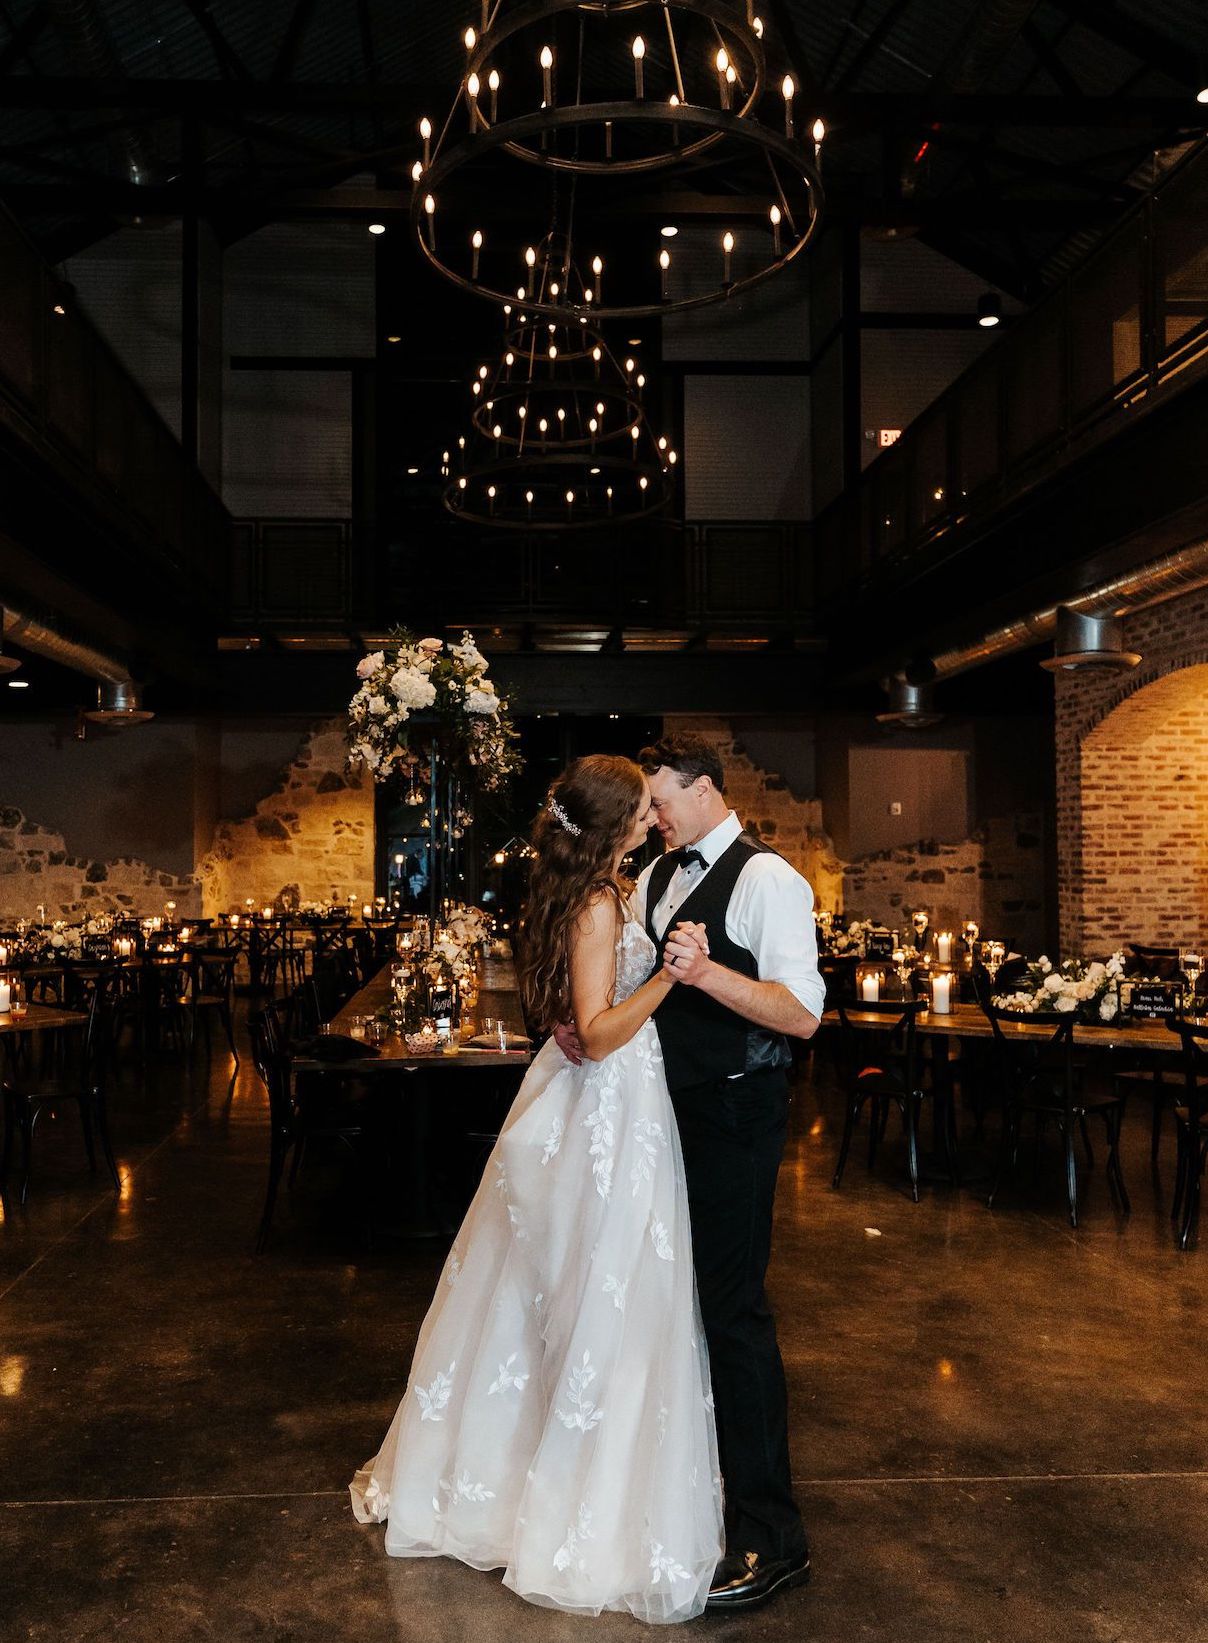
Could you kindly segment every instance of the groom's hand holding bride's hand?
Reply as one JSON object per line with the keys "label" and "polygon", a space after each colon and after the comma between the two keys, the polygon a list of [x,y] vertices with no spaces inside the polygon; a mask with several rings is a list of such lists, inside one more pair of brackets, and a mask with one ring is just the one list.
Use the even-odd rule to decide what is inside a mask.
{"label": "groom's hand holding bride's hand", "polygon": [[698,985],[710,963],[706,929],[701,923],[682,922],[675,927],[665,947],[663,974],[666,979],[686,985]]}

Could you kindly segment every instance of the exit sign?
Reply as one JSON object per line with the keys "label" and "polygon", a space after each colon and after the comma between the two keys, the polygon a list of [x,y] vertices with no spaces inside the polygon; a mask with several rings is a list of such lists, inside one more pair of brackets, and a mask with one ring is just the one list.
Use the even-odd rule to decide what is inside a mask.
{"label": "exit sign", "polygon": [[878,445],[883,448],[891,446],[900,438],[902,430],[898,428],[883,428],[878,430]]}

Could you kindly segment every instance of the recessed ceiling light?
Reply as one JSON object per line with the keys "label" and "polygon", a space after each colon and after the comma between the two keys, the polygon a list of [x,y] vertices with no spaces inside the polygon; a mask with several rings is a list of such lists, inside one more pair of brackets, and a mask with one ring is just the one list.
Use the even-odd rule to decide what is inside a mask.
{"label": "recessed ceiling light", "polygon": [[386,342],[389,344],[397,344],[401,342],[401,336],[397,335],[390,335],[386,337]]}
{"label": "recessed ceiling light", "polygon": [[418,467],[408,467],[407,470],[408,475],[418,475],[419,471],[420,471]]}
{"label": "recessed ceiling light", "polygon": [[660,231],[662,236],[666,238],[674,238],[678,233],[678,227],[674,225],[663,225]]}
{"label": "recessed ceiling light", "polygon": [[984,328],[993,328],[999,324],[1002,316],[1001,300],[997,292],[985,292],[978,298],[977,307],[977,324]]}
{"label": "recessed ceiling light", "polygon": [[66,309],[64,305],[60,303],[53,304],[53,312],[57,315],[62,316],[66,316]]}
{"label": "recessed ceiling light", "polygon": [[368,232],[373,235],[382,235],[386,230],[386,224],[375,222],[368,225]]}
{"label": "recessed ceiling light", "polygon": [[1208,85],[1204,85],[1196,94],[1196,101],[1200,104],[1208,104]]}
{"label": "recessed ceiling light", "polygon": [[628,339],[628,344],[635,347],[642,345],[642,338],[638,337],[632,337]]}
{"label": "recessed ceiling light", "polygon": [[29,688],[29,680],[10,679],[7,683],[9,688],[22,689]]}

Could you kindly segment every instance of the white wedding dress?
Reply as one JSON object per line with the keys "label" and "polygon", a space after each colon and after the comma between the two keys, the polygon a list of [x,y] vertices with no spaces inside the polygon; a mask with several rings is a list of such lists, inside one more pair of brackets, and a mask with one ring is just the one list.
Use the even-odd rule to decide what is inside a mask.
{"label": "white wedding dress", "polygon": [[[395,1556],[450,1555],[478,1569],[504,1568],[504,1583],[533,1603],[586,1613],[621,1609],[649,1622],[680,1621],[701,1613],[723,1544],[721,1490],[708,1366],[696,1295],[682,1157],[654,1023],[648,1020],[631,1041],[602,1061],[572,1067],[551,1038],[525,1077],[447,1261],[417,1343],[407,1389],[378,1455],[358,1472],[351,1486],[353,1511],[361,1522],[386,1522],[385,1550]],[[651,972],[655,950],[640,924],[626,918],[618,940],[616,998],[628,997]]]}

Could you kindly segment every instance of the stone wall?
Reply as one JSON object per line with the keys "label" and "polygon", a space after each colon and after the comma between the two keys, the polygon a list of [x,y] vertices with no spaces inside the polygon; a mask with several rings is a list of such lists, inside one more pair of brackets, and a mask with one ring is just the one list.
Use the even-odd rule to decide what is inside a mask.
{"label": "stone wall", "polygon": [[196,878],[169,873],[131,856],[105,862],[72,855],[63,835],[46,829],[14,806],[0,806],[0,915],[6,920],[75,920],[98,913],[140,912],[149,915],[161,913],[167,900],[176,901],[179,913],[197,916],[201,911],[201,893]]}
{"label": "stone wall", "polygon": [[252,815],[237,821],[219,821],[212,845],[199,866],[205,914],[240,907],[247,896],[267,905],[288,890],[299,902],[355,899],[356,903],[372,897],[374,880],[374,786],[363,772],[346,769],[347,745],[343,718],[320,723],[306,738],[275,790],[259,801]]}
{"label": "stone wall", "polygon": [[[348,772],[343,718],[310,727],[277,722],[253,733],[258,761],[270,753],[282,763],[255,765],[255,787],[237,750],[225,769],[221,727],[181,722],[172,728],[172,757],[156,752],[156,738],[136,730],[88,745],[86,765],[77,743],[31,733],[16,743],[20,757],[8,760],[0,802],[0,923],[37,918],[73,920],[95,912],[157,914],[172,899],[181,915],[213,915],[254,899],[257,906],[274,902],[287,890],[301,902],[371,898],[374,884],[374,788],[362,774]],[[38,793],[51,814],[65,809],[63,790],[74,780],[73,792],[96,791],[96,804],[56,827],[38,816]],[[135,822],[161,858],[116,853]],[[246,810],[241,816],[222,815],[223,774],[235,803]],[[115,811],[101,827],[92,813],[103,799]],[[237,736],[248,741],[249,726],[241,721]]]}
{"label": "stone wall", "polygon": [[926,840],[910,847],[872,853],[848,863],[843,876],[843,902],[849,916],[871,917],[894,927],[905,927],[913,910],[926,908],[933,928],[958,931],[963,920],[975,918],[987,937],[1011,942],[1018,950],[1036,954],[1045,946],[1043,819],[1039,813],[1022,813],[1016,816],[991,819],[969,839],[955,844]]}
{"label": "stone wall", "polygon": [[665,731],[691,731],[716,741],[723,761],[727,798],[748,832],[766,842],[792,863],[812,885],[817,909],[837,912],[842,910],[843,868],[823,827],[821,800],[796,798],[780,775],[762,770],[748,757],[727,719],[668,715],[665,720]]}
{"label": "stone wall", "polygon": [[922,841],[844,861],[836,853],[824,824],[822,800],[794,797],[780,775],[763,770],[749,758],[729,721],[719,718],[668,716],[665,729],[690,730],[718,741],[726,777],[726,795],[746,827],[789,859],[814,887],[816,908],[849,918],[863,916],[899,926],[917,906],[927,907],[935,928],[957,928],[965,918],[976,918],[986,931],[1037,953],[1045,944],[1043,816],[1033,811],[988,820],[971,838],[958,842]]}
{"label": "stone wall", "polygon": [[1137,612],[1124,623],[1125,647],[1142,653],[1142,663],[1130,674],[1083,671],[1056,675],[1057,747],[1057,830],[1062,944],[1066,951],[1104,952],[1128,940],[1160,945],[1202,942],[1208,934],[1208,589]]}

